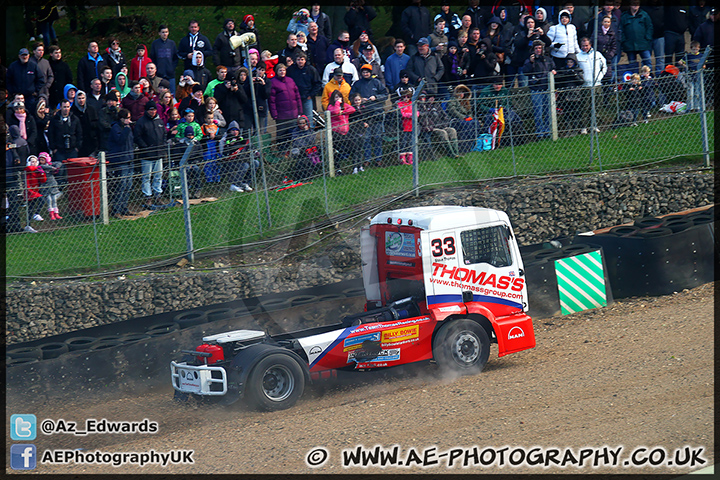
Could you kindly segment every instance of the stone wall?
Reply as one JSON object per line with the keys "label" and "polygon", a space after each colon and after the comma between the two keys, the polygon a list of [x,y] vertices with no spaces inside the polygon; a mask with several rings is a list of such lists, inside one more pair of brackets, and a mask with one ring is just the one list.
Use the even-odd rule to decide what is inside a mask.
{"label": "stone wall", "polygon": [[[205,272],[183,270],[182,272],[128,276],[128,278],[91,282],[72,281],[37,284],[13,284],[8,287],[6,302],[8,344],[22,342],[128,319],[215,304],[240,299],[328,284],[360,277],[359,235],[354,231],[337,236],[317,256],[260,268],[244,268]],[[713,203],[713,175],[706,173],[613,173],[589,176],[565,177],[482,183],[472,188],[430,192],[392,207],[448,204],[482,206],[506,211],[512,221],[519,243],[525,245],[628,222],[642,216],[672,213]]]}

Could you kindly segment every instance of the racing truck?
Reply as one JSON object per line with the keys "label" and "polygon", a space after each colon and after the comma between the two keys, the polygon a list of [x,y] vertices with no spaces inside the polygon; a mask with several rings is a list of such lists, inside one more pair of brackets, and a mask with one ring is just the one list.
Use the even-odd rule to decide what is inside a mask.
{"label": "racing truck", "polygon": [[348,315],[332,324],[299,331],[270,335],[260,330],[237,330],[206,336],[194,350],[183,350],[184,358],[171,362],[171,378],[177,399],[222,397],[223,403],[228,404],[242,398],[253,407],[262,410],[281,410],[293,406],[303,393],[305,385],[316,380],[336,376],[340,370],[369,371],[418,362],[435,362],[440,368],[458,375],[476,374],[482,370],[489,358],[491,343],[497,343],[498,357],[533,348],[535,341],[532,319],[528,314],[526,280],[518,246],[507,213],[487,208],[452,206],[425,206],[385,211],[373,217],[368,226],[361,229],[361,251],[363,282],[366,302],[363,312]]}

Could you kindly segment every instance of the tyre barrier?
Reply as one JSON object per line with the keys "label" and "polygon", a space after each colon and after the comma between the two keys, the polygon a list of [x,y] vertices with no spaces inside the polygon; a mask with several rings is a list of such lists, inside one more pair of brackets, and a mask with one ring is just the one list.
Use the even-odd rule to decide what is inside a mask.
{"label": "tyre barrier", "polygon": [[121,335],[118,334],[114,335],[109,335],[98,337],[97,338],[97,343],[109,341],[114,341],[118,340],[123,336]]}
{"label": "tyre barrier", "polygon": [[347,297],[363,296],[365,295],[365,291],[363,287],[356,287],[354,288],[350,288],[343,290],[343,294]]}
{"label": "tyre barrier", "polygon": [[609,234],[610,234],[622,237],[630,236],[636,234],[641,228],[633,225],[631,226],[620,226],[614,227],[609,230]]}
{"label": "tyre barrier", "polygon": [[177,323],[180,329],[186,328],[203,323],[208,322],[208,312],[199,310],[195,310],[182,313],[173,317],[173,322]]}
{"label": "tyre barrier", "polygon": [[35,358],[36,360],[40,360],[43,358],[43,354],[42,350],[38,347],[21,347],[11,350],[7,351],[7,356],[8,356],[14,359],[25,358]]}
{"label": "tyre barrier", "polygon": [[98,340],[94,337],[81,336],[83,337],[75,337],[65,340],[65,342],[68,346],[69,351],[75,351],[84,350],[89,348],[94,345]]}
{"label": "tyre barrier", "polygon": [[635,220],[633,224],[638,227],[641,228],[656,227],[662,224],[663,220],[664,219],[652,216],[646,216],[648,217],[643,217]]}
{"label": "tyre barrier", "polygon": [[288,299],[291,307],[294,307],[318,302],[318,296],[312,295],[298,295]]}
{"label": "tyre barrier", "polygon": [[346,296],[342,294],[325,294],[317,297],[317,302],[319,303],[325,301],[332,300],[336,300],[346,298]]}
{"label": "tyre barrier", "polygon": [[39,347],[42,352],[42,360],[56,358],[65,353],[69,351],[68,344],[61,342],[53,342],[44,344]]}
{"label": "tyre barrier", "polygon": [[[567,314],[608,304],[613,301],[608,274],[605,264],[603,249],[600,245],[579,242],[564,246],[559,249],[541,249],[530,252],[528,261],[523,256],[528,297],[529,314],[535,317],[540,318],[553,316],[559,313]],[[573,278],[558,272],[567,268],[568,259],[574,259],[578,262],[586,261],[588,254],[599,252],[601,274],[597,274],[605,283],[594,288],[602,294],[595,305],[581,305],[575,304],[569,306],[566,299],[570,288],[582,290],[586,288],[583,280],[574,280],[574,278],[584,278],[588,275],[583,271]],[[573,287],[565,286],[568,281]]]}
{"label": "tyre barrier", "polygon": [[[707,210],[686,215],[664,217],[655,227],[639,229],[635,235],[623,236],[608,234],[600,234],[592,236],[592,242],[603,247],[609,276],[612,280],[611,285],[614,298],[665,295],[688,288],[692,288],[714,280],[714,245],[713,216]],[[635,222],[647,224],[653,223],[646,218]],[[576,236],[575,240],[584,241],[588,236]]]}

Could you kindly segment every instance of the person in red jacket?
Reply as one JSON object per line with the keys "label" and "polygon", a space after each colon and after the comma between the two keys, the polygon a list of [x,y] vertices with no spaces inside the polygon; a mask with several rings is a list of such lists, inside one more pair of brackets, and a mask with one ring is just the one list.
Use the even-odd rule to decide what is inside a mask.
{"label": "person in red jacket", "polygon": [[[345,102],[341,93],[339,90],[334,90],[330,95],[329,103],[327,109],[331,114],[331,125],[333,137],[333,146],[345,160],[346,167],[352,167],[352,159],[351,150],[353,147],[351,137],[349,137],[349,115],[355,113],[355,108],[350,104]],[[336,165],[340,166],[340,161],[336,158]],[[342,174],[341,168],[335,173]]]}
{"label": "person in red jacket", "polygon": [[152,61],[146,54],[147,50],[145,44],[138,44],[136,49],[137,55],[131,60],[130,65],[129,78],[133,81],[138,81],[142,77],[146,77],[147,73],[146,68],[147,64],[152,63]]}
{"label": "person in red jacket", "polygon": [[43,195],[40,191],[40,185],[46,182],[46,175],[43,169],[39,164],[39,160],[34,154],[27,158],[26,166],[24,170],[26,181],[26,198],[28,205],[28,215],[30,220],[40,221],[44,220],[39,213],[43,205]]}

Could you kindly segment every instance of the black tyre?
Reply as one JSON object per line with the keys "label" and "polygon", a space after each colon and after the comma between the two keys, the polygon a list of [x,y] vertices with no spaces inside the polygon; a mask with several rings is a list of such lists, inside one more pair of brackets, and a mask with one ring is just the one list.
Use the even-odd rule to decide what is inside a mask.
{"label": "black tyre", "polygon": [[669,228],[662,227],[653,228],[645,229],[641,230],[637,235],[643,239],[647,239],[666,236],[671,234],[674,232]]}
{"label": "black tyre", "polygon": [[282,410],[292,407],[303,393],[305,380],[302,368],[292,357],[281,353],[276,353],[267,356],[258,362],[250,373],[246,386],[246,395],[250,404],[259,409],[270,411]]}
{"label": "black tyre", "polygon": [[634,235],[641,229],[634,225],[631,226],[619,226],[611,228],[608,233],[616,236],[625,237],[629,236]]}
{"label": "black tyre", "polygon": [[65,353],[69,351],[68,347],[66,343],[58,342],[51,342],[40,346],[42,353],[42,359],[49,359],[56,358]]}
{"label": "black tyre", "polygon": [[22,358],[13,358],[9,360],[6,361],[6,366],[14,366],[27,364],[32,363],[36,363],[40,361],[36,358],[20,357]]}
{"label": "black tyre", "polygon": [[660,218],[649,216],[643,217],[635,220],[634,225],[640,228],[654,227],[660,225],[664,220]]}
{"label": "black tyre", "polygon": [[476,322],[468,319],[457,319],[445,324],[439,329],[433,341],[433,357],[442,370],[462,375],[469,375],[479,373],[483,369],[489,358],[490,342],[488,335],[484,328]]}
{"label": "black tyre", "polygon": [[314,295],[300,295],[292,297],[288,300],[292,307],[309,304],[318,302],[318,297]]}
{"label": "black tyre", "polygon": [[33,358],[37,360],[42,360],[43,356],[42,350],[38,347],[20,347],[8,351],[6,355],[15,359],[24,358]]}
{"label": "black tyre", "polygon": [[703,213],[701,214],[693,215],[691,218],[693,225],[699,225],[713,223],[714,219],[713,215],[707,213]]}
{"label": "black tyre", "polygon": [[347,297],[352,297],[363,296],[365,295],[365,291],[363,287],[353,287],[355,288],[344,289],[342,293]]}
{"label": "black tyre", "polygon": [[69,351],[74,351],[85,350],[97,343],[97,339],[94,337],[75,337],[65,340],[65,342],[68,346]]}
{"label": "black tyre", "polygon": [[174,331],[178,330],[179,326],[176,322],[164,322],[166,323],[161,323],[149,326],[145,333],[150,334],[148,335],[155,336],[165,334]]}
{"label": "black tyre", "polygon": [[338,294],[326,294],[317,297],[317,302],[321,302],[329,300],[333,300],[344,299],[346,295]]}
{"label": "black tyre", "polygon": [[219,308],[210,309],[205,312],[207,319],[207,321],[212,322],[219,320],[233,318],[233,314],[235,309],[228,307],[217,307]]}
{"label": "black tyre", "polygon": [[118,339],[113,340],[100,341],[94,344],[89,350],[96,351],[116,348],[123,344],[122,340]]}
{"label": "black tyre", "polygon": [[198,310],[186,312],[176,315],[172,320],[177,323],[180,329],[187,328],[196,325],[204,323],[208,320],[208,316],[207,312],[202,311]]}
{"label": "black tyre", "polygon": [[693,220],[682,218],[678,219],[668,220],[663,223],[663,228],[669,228],[674,233],[681,231],[694,226]]}
{"label": "black tyre", "polygon": [[135,343],[152,338],[152,336],[148,334],[129,334],[121,337],[122,344],[131,344]]}
{"label": "black tyre", "polygon": [[116,334],[114,335],[110,335],[102,336],[97,338],[97,343],[105,342],[110,341],[115,341],[119,340],[122,336],[123,335]]}
{"label": "black tyre", "polygon": [[261,306],[263,310],[268,311],[274,311],[289,308],[290,306],[288,299],[277,298],[275,299],[269,299],[261,301],[259,305]]}

